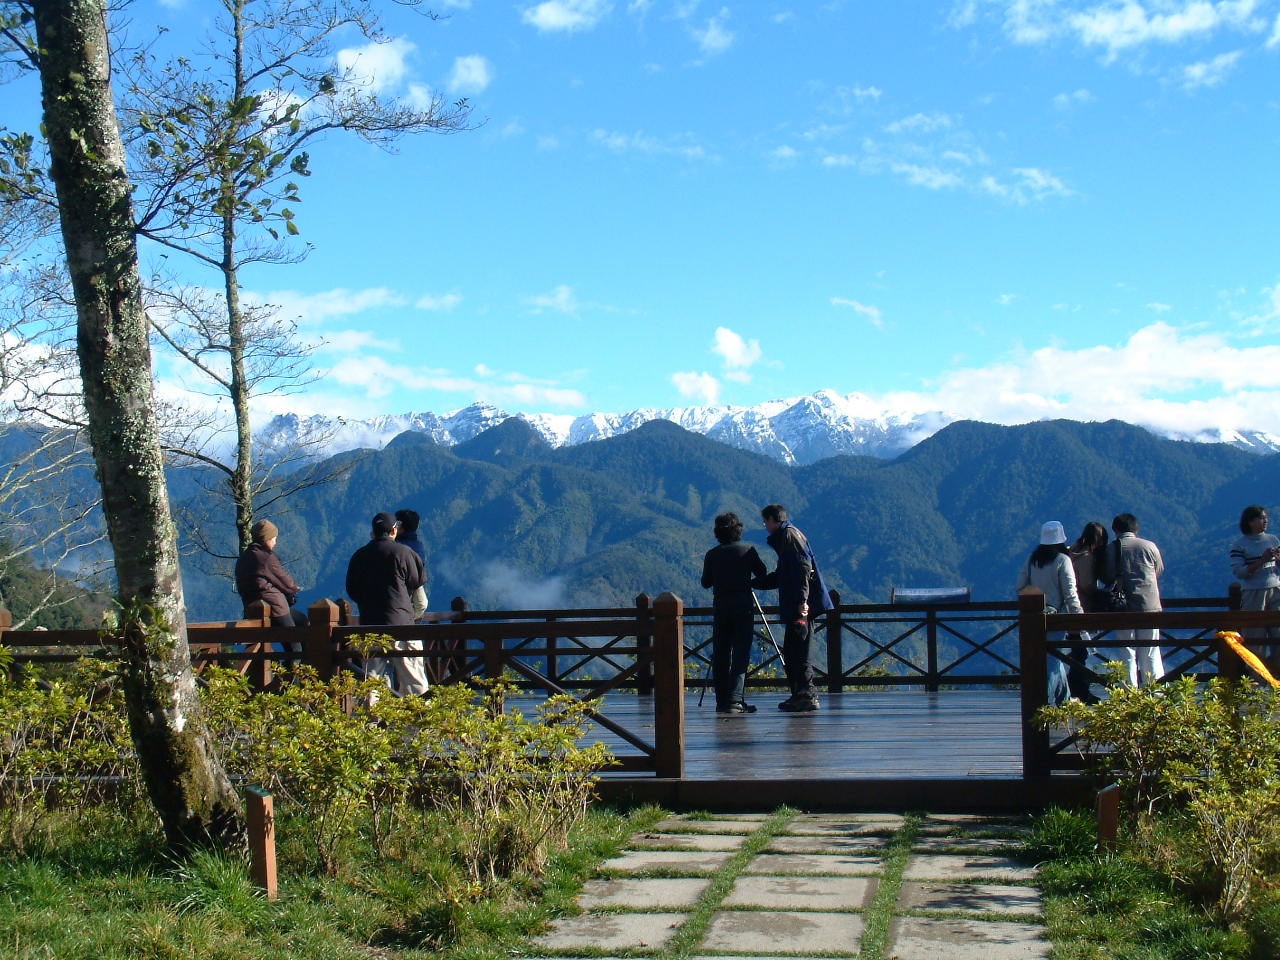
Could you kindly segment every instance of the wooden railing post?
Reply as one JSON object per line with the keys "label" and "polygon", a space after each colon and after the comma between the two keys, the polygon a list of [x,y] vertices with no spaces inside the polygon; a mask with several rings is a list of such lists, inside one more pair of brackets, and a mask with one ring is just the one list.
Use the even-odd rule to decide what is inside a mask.
{"label": "wooden railing post", "polygon": [[[1239,680],[1245,675],[1245,665],[1243,661],[1228,644],[1225,640],[1216,639],[1219,676],[1225,680]],[[1234,581],[1228,589],[1227,603],[1229,610],[1238,611],[1241,607],[1242,595],[1240,582]]]}
{"label": "wooden railing post", "polygon": [[0,640],[2,640],[5,631],[11,629],[13,620],[11,612],[6,608],[0,607]]}
{"label": "wooden railing post", "polygon": [[663,592],[654,603],[655,721],[655,771],[658,778],[682,779],[684,774],[684,747],[683,736],[685,699],[683,654],[684,646],[683,601],[670,592]]}
{"label": "wooden railing post", "polygon": [[930,607],[926,611],[927,666],[926,683],[926,691],[931,692],[938,692],[940,685],[940,679],[938,671],[938,614],[935,608]]}
{"label": "wooden railing post", "polygon": [[637,626],[637,642],[639,665],[636,683],[638,695],[647,696],[654,693],[654,669],[651,655],[652,641],[649,634],[652,624],[653,615],[649,595],[642,593],[635,598]]}
{"label": "wooden railing post", "polygon": [[255,886],[263,890],[268,901],[275,901],[278,894],[274,829],[273,794],[255,786],[249,786],[245,788],[246,812],[246,822],[251,858],[251,878]]}
{"label": "wooden railing post", "polygon": [[1044,777],[1050,774],[1048,731],[1036,729],[1034,718],[1039,709],[1047,705],[1047,663],[1045,617],[1046,613],[1044,595],[1038,588],[1027,586],[1019,592],[1019,636],[1021,687],[1021,711],[1024,778]]}
{"label": "wooden railing post", "polygon": [[335,654],[333,640],[333,632],[339,623],[339,607],[330,600],[322,598],[311,605],[308,611],[309,625],[305,628],[295,628],[305,633],[304,656],[304,663],[316,670],[318,677],[323,680],[331,679],[335,670]]}
{"label": "wooden railing post", "polygon": [[[266,690],[272,679],[272,669],[270,660],[262,659],[248,662],[246,671],[251,687],[257,690]],[[247,620],[253,621],[256,628],[270,628],[272,624],[270,608],[262,599],[250,603],[245,611]],[[251,651],[262,654],[270,652],[266,643],[256,641],[247,645]]]}
{"label": "wooden railing post", "polygon": [[827,673],[827,682],[828,692],[837,693],[844,691],[843,647],[842,635],[843,623],[839,609],[840,595],[838,591],[830,590],[830,597],[833,607],[826,613]]}
{"label": "wooden railing post", "polygon": [[[559,683],[561,679],[558,675],[558,658],[557,654],[558,638],[554,633],[549,632],[546,638],[548,653],[546,657],[546,675],[553,683]],[[545,620],[550,624],[554,624],[558,618],[552,615],[548,615]],[[551,692],[549,687],[547,692],[549,696]]]}
{"label": "wooden railing post", "polygon": [[1102,852],[1114,852],[1118,846],[1118,835],[1120,788],[1116,783],[1106,787],[1097,794],[1096,805],[1096,816],[1099,847]]}
{"label": "wooden railing post", "polygon": [[503,673],[503,661],[502,657],[503,647],[502,637],[486,637],[483,641],[484,670],[486,679],[499,679]]}

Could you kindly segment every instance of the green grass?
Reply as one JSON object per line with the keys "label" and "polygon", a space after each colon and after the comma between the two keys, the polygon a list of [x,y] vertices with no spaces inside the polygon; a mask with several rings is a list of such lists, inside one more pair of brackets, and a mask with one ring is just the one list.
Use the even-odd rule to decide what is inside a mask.
{"label": "green grass", "polygon": [[1027,842],[1026,853],[1042,860],[1039,883],[1045,896],[1045,921],[1055,947],[1054,960],[1273,960],[1280,955],[1280,900],[1273,891],[1246,922],[1229,928],[1215,921],[1206,905],[1195,898],[1192,886],[1181,884],[1145,864],[1131,845],[1109,855],[1095,851],[1094,823],[1090,814],[1057,810],[1041,816]]}
{"label": "green grass", "polygon": [[281,899],[271,904],[250,884],[247,864],[242,857],[204,851],[178,862],[164,856],[157,836],[141,832],[117,816],[95,813],[59,824],[52,840],[20,857],[0,854],[0,957],[15,960],[274,960],[369,960],[370,956],[451,960],[503,960],[549,917],[569,909],[585,877],[601,859],[617,853],[626,837],[664,815],[653,807],[623,813],[600,807],[574,832],[569,849],[551,856],[543,874],[480,887],[468,881],[447,855],[448,825],[422,815],[406,826],[380,856],[365,840],[351,843],[336,878],[318,873],[313,853],[298,842],[287,816],[278,823]]}

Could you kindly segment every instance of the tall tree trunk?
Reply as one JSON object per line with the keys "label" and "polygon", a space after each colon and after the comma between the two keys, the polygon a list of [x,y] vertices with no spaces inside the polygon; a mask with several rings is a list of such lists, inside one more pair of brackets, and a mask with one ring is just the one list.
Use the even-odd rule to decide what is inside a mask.
{"label": "tall tree trunk", "polygon": [[40,0],[34,5],[45,121],[68,264],[77,303],[79,357],[92,444],[118,581],[123,634],[129,662],[127,697],[131,729],[151,795],[172,844],[239,842],[244,832],[239,798],[211,749],[192,673],[174,526],[171,520],[153,402],[148,331],[142,300],[129,181],[112,98],[105,0]]}

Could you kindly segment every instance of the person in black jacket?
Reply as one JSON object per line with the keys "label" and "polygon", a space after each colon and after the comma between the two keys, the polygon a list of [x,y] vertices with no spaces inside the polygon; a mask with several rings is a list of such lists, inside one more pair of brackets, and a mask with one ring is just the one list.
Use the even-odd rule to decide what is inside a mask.
{"label": "person in black jacket", "polygon": [[[409,547],[396,542],[397,522],[390,513],[382,512],[373,517],[370,542],[355,551],[349,562],[346,578],[346,594],[358,605],[360,625],[407,625],[415,622],[412,594],[425,583],[424,565],[417,553]],[[400,694],[419,695],[426,692],[427,680],[421,657],[390,658]],[[382,670],[391,685],[393,675],[386,670],[386,661],[370,661],[370,670]],[[397,649],[421,650],[421,641],[396,641]]]}
{"label": "person in black jacket", "polygon": [[778,504],[770,504],[760,511],[768,534],[767,543],[776,551],[778,560],[776,570],[755,584],[762,589],[778,589],[780,613],[785,626],[783,649],[783,659],[792,695],[778,705],[780,710],[795,712],[817,711],[819,705],[810,658],[813,632],[812,619],[833,608],[807,537],[789,521],[786,509]]}
{"label": "person in black jacket", "polygon": [[717,712],[732,714],[754,713],[757,708],[745,702],[744,689],[754,631],[755,603],[752,591],[752,580],[765,577],[767,571],[754,546],[741,542],[744,524],[734,513],[724,513],[715,518],[714,533],[719,545],[706,552],[701,580],[702,586],[713,590],[714,630],[712,641],[712,662]]}
{"label": "person in black jacket", "polygon": [[[252,525],[250,531],[253,543],[237,558],[234,571],[237,592],[241,597],[244,610],[243,614],[247,619],[249,606],[260,599],[269,609],[272,625],[276,627],[302,627],[308,624],[307,614],[293,608],[301,588],[285,569],[275,550],[279,532],[277,526],[269,520],[259,520]],[[280,644],[281,652],[297,655],[303,653],[303,645],[300,641]],[[286,657],[285,664],[294,663],[294,658]]]}

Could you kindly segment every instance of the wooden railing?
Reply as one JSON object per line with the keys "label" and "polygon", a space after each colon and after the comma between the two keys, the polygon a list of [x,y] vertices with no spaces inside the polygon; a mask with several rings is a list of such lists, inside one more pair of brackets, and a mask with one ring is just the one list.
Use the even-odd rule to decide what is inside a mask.
{"label": "wooden railing", "polygon": [[[350,646],[351,638],[373,632],[398,641],[421,641],[423,649],[378,651],[378,659],[422,657],[440,682],[452,683],[478,679],[514,678],[519,686],[543,690],[547,695],[574,692],[583,700],[593,700],[622,687],[646,687],[652,695],[652,731],[631,729],[597,709],[590,714],[597,724],[637,752],[620,754],[611,770],[646,771],[664,778],[682,778],[684,767],[683,601],[666,593],[652,603],[624,609],[557,611],[552,622],[541,612],[522,611],[497,614],[448,613],[434,616],[437,622],[398,626],[360,626],[330,600],[322,600],[308,608],[309,626],[288,628],[273,627],[266,610],[256,606],[253,618],[238,621],[187,624],[193,666],[199,671],[210,663],[224,663],[248,676],[252,685],[264,690],[273,686],[273,667],[298,659],[327,679],[342,669],[363,669],[365,659]],[[101,632],[92,630],[60,631],[12,630],[7,612],[0,610],[0,640],[15,653],[15,665],[66,662],[88,654],[110,652]],[[567,656],[579,662],[567,671],[579,670],[583,663],[605,663],[612,671],[602,678],[564,681],[565,666],[543,671],[536,666],[539,657],[553,663]],[[301,645],[301,652],[287,650],[284,644]]]}
{"label": "wooden railing", "polygon": [[[1047,703],[1048,658],[1087,668],[1096,680],[1104,679],[1091,669],[1085,655],[1087,647],[1128,646],[1137,648],[1159,646],[1162,650],[1165,670],[1164,681],[1191,674],[1203,679],[1213,675],[1237,678],[1246,672],[1242,660],[1214,634],[1222,630],[1244,633],[1251,628],[1280,626],[1280,611],[1238,611],[1234,595],[1224,598],[1164,599],[1165,610],[1151,613],[1115,612],[1080,614],[1048,613],[1042,592],[1029,586],[1020,595],[1018,617],[1021,670],[1021,705],[1024,778],[1046,777],[1057,771],[1078,771],[1088,765],[1090,758],[1082,751],[1075,735],[1040,729],[1034,718]],[[1123,644],[1106,641],[1109,634],[1121,630],[1157,630],[1157,639],[1149,641],[1124,640]],[[1064,631],[1069,635],[1086,631],[1091,639],[1047,643],[1048,634]]]}

